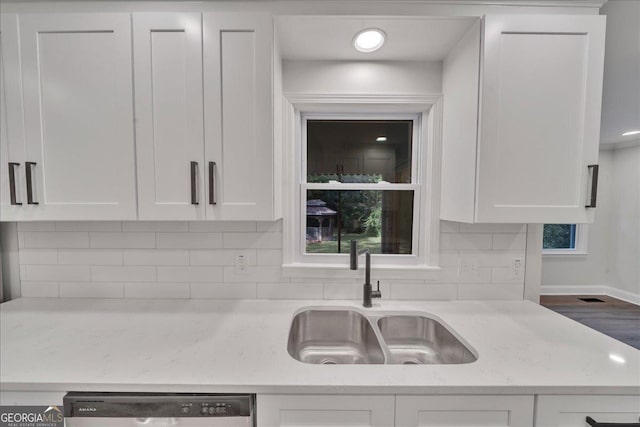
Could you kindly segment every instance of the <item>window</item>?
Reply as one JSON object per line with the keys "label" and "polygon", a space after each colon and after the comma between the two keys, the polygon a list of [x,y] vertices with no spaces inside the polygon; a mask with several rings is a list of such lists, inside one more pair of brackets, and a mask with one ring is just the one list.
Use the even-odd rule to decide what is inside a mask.
{"label": "window", "polygon": [[545,224],[543,231],[543,254],[586,254],[586,225],[580,224]]}
{"label": "window", "polygon": [[306,180],[301,183],[306,205],[304,224],[305,254],[332,254],[349,253],[349,240],[357,240],[359,248],[368,248],[372,254],[403,255],[413,255],[414,241],[413,226],[416,188],[415,169],[413,152],[417,119],[391,120],[315,119],[310,117],[304,117],[303,129],[305,134],[306,158]]}
{"label": "window", "polygon": [[424,278],[425,270],[438,270],[439,239],[439,180],[441,97],[434,95],[335,95],[287,94],[284,98],[284,153],[283,274],[294,277],[315,277],[354,278],[358,275],[348,269],[350,241],[355,239],[360,247],[370,249],[378,278]]}

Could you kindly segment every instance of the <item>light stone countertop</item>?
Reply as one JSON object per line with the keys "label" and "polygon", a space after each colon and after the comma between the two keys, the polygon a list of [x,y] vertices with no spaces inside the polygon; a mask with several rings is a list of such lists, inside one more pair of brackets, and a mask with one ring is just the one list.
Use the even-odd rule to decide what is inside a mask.
{"label": "light stone countertop", "polygon": [[[0,389],[6,391],[114,391],[298,393],[429,394],[640,394],[640,351],[597,332],[531,302],[492,302],[480,301],[420,302],[375,301],[373,309],[365,309],[353,301],[205,300],[148,300],[32,299],[23,298],[0,305]],[[302,307],[351,307],[364,313],[401,312],[425,313],[443,321],[459,334],[479,356],[477,362],[461,365],[311,365],[294,360],[287,352],[287,339],[292,318]]]}

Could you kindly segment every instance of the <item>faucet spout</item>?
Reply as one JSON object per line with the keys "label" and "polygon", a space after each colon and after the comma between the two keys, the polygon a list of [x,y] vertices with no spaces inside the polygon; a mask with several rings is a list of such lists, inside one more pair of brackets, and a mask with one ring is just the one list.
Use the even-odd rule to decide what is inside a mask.
{"label": "faucet spout", "polygon": [[378,284],[378,290],[374,292],[371,283],[371,255],[368,248],[358,250],[357,245],[357,241],[351,239],[350,246],[350,270],[358,270],[358,258],[360,255],[365,254],[365,282],[363,285],[363,307],[372,307],[372,298],[380,298],[381,296],[379,289],[379,281]]}

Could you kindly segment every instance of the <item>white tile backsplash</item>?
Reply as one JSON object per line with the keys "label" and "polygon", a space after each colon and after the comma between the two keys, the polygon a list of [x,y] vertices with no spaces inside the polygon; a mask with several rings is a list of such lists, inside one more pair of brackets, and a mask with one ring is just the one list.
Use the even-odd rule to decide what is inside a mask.
{"label": "white tile backsplash", "polygon": [[55,231],[90,231],[113,232],[119,232],[123,230],[120,222],[108,221],[64,221],[64,222],[55,222]]}
{"label": "white tile backsplash", "polygon": [[207,232],[197,233],[168,233],[160,232],[156,234],[157,248],[164,248],[205,249],[222,248],[222,233],[211,233]]}
{"label": "white tile backsplash", "polygon": [[189,265],[189,251],[185,249],[178,249],[174,250],[168,249],[125,249],[123,252],[125,265],[163,265],[176,266]]}
{"label": "white tile backsplash", "polygon": [[84,266],[52,265],[26,265],[26,275],[25,279],[31,281],[90,281],[91,277],[90,266]]}
{"label": "white tile backsplash", "polygon": [[187,222],[175,221],[126,221],[122,223],[122,231],[127,232],[168,232],[187,232],[189,227]]}
{"label": "white tile backsplash", "polygon": [[425,285],[425,283],[415,282],[399,282],[390,284],[390,298],[396,300],[456,300],[458,292],[458,284],[433,284]]}
{"label": "white tile backsplash", "polygon": [[58,249],[58,264],[65,265],[123,265],[123,255],[122,250],[118,249]]}
{"label": "white tile backsplash", "polygon": [[[289,278],[282,275],[282,222],[228,221],[210,222],[162,221],[84,222],[38,222],[17,224],[22,291],[24,297],[159,298],[177,299],[192,298],[233,299],[255,298],[292,299],[360,299],[362,295],[362,280],[334,280]],[[454,300],[523,299],[524,277],[512,277],[511,265],[514,258],[521,258],[523,273],[526,242],[526,226],[521,224],[464,224],[441,220],[441,236],[440,269],[425,271],[422,280],[382,280],[381,287],[384,299],[411,300]],[[248,269],[242,272],[235,266],[238,255],[243,255]],[[471,262],[476,268],[460,267]],[[375,281],[375,261],[372,274]]]}
{"label": "white tile backsplash", "polygon": [[492,248],[492,234],[478,233],[441,233],[440,240],[440,246],[441,250],[488,250]]}
{"label": "white tile backsplash", "polygon": [[313,283],[303,282],[305,283],[294,282],[296,283],[257,283],[257,299],[323,299],[323,287],[321,282]]}
{"label": "white tile backsplash", "polygon": [[158,266],[157,271],[158,275],[156,279],[160,282],[221,282],[223,279],[223,267],[213,266]]}
{"label": "white tile backsplash", "polygon": [[224,266],[235,265],[237,257],[243,256],[247,265],[256,265],[256,249],[229,249],[199,250],[195,249],[189,251],[190,255],[190,265],[201,265]]}
{"label": "white tile backsplash", "polygon": [[156,237],[155,233],[149,232],[89,232],[90,240],[90,244],[91,248],[156,248]]}
{"label": "white tile backsplash", "polygon": [[250,221],[194,221],[189,223],[189,231],[201,233],[202,232],[256,232],[256,222]]}
{"label": "white tile backsplash", "polygon": [[21,249],[20,252],[19,261],[21,265],[45,265],[58,264],[58,250],[54,249]]}
{"label": "white tile backsplash", "polygon": [[20,249],[25,248],[48,248],[52,249],[65,248],[89,248],[89,232],[29,232],[27,231],[23,233],[23,242],[19,241]]}
{"label": "white tile backsplash", "polygon": [[156,266],[91,266],[91,281],[95,282],[128,281],[134,281],[139,282],[152,281],[156,280]]}
{"label": "white tile backsplash", "polygon": [[60,296],[62,298],[124,298],[124,284],[120,282],[59,282]]}
{"label": "white tile backsplash", "polygon": [[59,289],[58,282],[40,281],[31,281],[21,280],[21,296],[29,298],[33,297],[48,298],[55,298],[59,297]]}
{"label": "white tile backsplash", "polygon": [[17,228],[19,232],[36,231],[54,231],[56,230],[55,226],[55,222],[45,221],[40,222],[19,222]]}
{"label": "white tile backsplash", "polygon": [[254,248],[258,249],[281,248],[282,246],[282,233],[263,232],[265,233],[224,233],[224,248]]}
{"label": "white tile backsplash", "polygon": [[257,296],[257,283],[190,283],[191,298],[212,299],[255,299]]}
{"label": "white tile backsplash", "polygon": [[132,282],[124,284],[124,294],[125,298],[142,298],[165,299],[186,299],[190,298],[190,290],[189,283],[170,283],[148,282]]}

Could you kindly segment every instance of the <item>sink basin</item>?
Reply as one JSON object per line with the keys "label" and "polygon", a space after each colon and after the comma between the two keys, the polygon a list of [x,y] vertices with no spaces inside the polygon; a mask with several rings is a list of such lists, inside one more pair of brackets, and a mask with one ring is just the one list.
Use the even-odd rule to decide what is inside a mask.
{"label": "sink basin", "polygon": [[316,310],[310,309],[296,315],[292,323],[288,343],[288,352],[294,358],[302,362],[314,364],[381,364],[386,363],[384,353],[371,324],[367,318],[360,313],[350,310]]}
{"label": "sink basin", "polygon": [[396,364],[461,364],[473,362],[477,359],[465,345],[460,341],[444,326],[439,322],[428,317],[407,315],[392,315],[383,317],[378,320],[378,326],[387,348],[389,356],[387,363]]}

